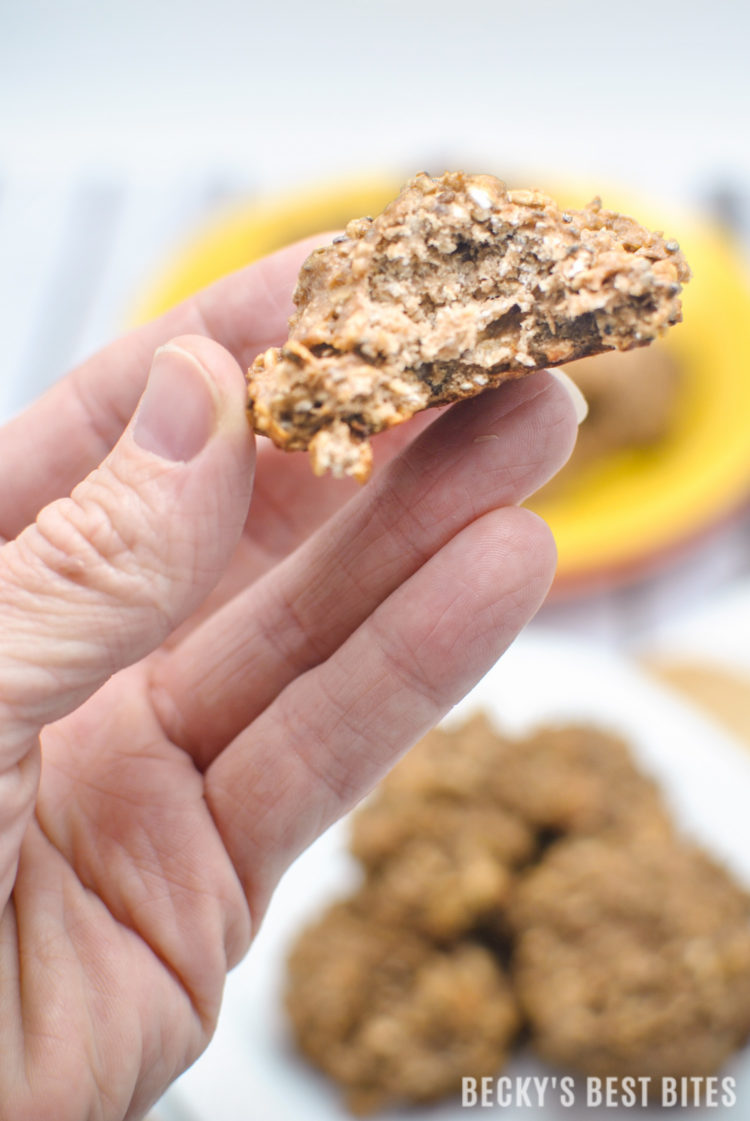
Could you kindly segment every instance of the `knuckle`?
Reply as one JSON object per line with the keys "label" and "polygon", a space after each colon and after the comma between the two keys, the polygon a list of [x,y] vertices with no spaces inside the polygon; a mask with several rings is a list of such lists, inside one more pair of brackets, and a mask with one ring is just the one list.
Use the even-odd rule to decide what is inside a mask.
{"label": "knuckle", "polygon": [[73,583],[79,583],[98,578],[114,569],[120,571],[127,563],[129,548],[121,533],[114,523],[108,511],[98,502],[87,501],[80,504],[72,499],[64,499],[41,512],[37,520],[35,550],[45,568]]}
{"label": "knuckle", "polygon": [[[383,627],[376,615],[371,620],[372,643],[378,651],[383,664],[394,681],[398,681],[415,699],[433,705],[437,698],[438,687],[435,680],[435,674],[421,661],[419,648],[411,642],[396,628]],[[440,627],[436,621],[429,639],[433,651],[440,646]]]}
{"label": "knuckle", "polygon": [[50,504],[41,511],[34,525],[17,539],[23,571],[23,586],[39,593],[56,593],[61,586],[80,595],[92,592],[111,600],[153,604],[159,601],[156,567],[148,545],[154,536],[144,526],[144,505],[134,492],[125,487],[114,496],[112,487],[106,480],[90,481],[79,492]]}

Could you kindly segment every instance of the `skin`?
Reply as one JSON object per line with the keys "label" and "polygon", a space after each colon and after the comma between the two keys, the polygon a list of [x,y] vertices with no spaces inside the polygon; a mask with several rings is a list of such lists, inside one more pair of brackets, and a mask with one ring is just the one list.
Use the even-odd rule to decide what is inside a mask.
{"label": "skin", "polygon": [[296,272],[312,244],[293,246],[222,281],[161,319],[115,342],[76,370],[0,432],[0,462],[6,484],[0,496],[0,1099],[4,1121],[139,1118],[211,1039],[227,970],[245,954],[280,875],[299,852],[366,793],[385,771],[485,673],[540,605],[553,575],[556,550],[546,526],[517,505],[562,466],[574,442],[575,418],[568,394],[544,371],[376,438],[376,474],[367,486],[312,476],[305,457],[255,445],[246,425],[243,370],[260,349],[282,341]]}

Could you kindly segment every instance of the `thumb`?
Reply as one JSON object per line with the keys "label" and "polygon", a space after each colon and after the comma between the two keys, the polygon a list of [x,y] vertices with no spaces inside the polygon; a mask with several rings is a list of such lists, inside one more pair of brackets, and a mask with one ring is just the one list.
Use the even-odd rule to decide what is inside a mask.
{"label": "thumb", "polygon": [[152,651],[202,602],[221,575],[242,531],[250,499],[254,453],[244,410],[244,379],[238,364],[221,346],[203,337],[186,336],[156,350],[145,392],[127,429],[106,460],[67,496],[43,508],[34,524],[0,550],[0,772],[13,765],[29,735],[76,708],[113,673]]}

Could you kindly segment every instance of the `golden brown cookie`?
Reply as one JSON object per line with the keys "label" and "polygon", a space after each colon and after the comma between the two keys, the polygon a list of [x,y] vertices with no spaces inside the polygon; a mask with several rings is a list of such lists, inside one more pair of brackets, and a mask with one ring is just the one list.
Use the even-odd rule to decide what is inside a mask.
{"label": "golden brown cookie", "polygon": [[655,783],[637,768],[627,745],[616,735],[587,724],[541,728],[526,738],[509,744],[503,753],[502,763],[488,779],[507,808],[517,814],[547,841],[551,837],[612,831],[628,834],[643,833],[656,837],[670,836],[673,827],[661,793]]}
{"label": "golden brown cookie", "polygon": [[250,414],[254,428],[285,450],[309,449],[313,470],[367,479],[372,465],[368,436],[401,422],[422,409],[470,397],[509,378],[608,350],[646,345],[681,318],[679,293],[690,272],[677,244],[594,202],[583,210],[564,211],[538,190],[509,190],[493,176],[449,172],[438,178],[418,174],[376,219],[354,219],[334,244],[315,251],[301,268],[288,342],[259,355],[248,374]]}
{"label": "golden brown cookie", "polygon": [[480,929],[501,929],[503,911],[516,875],[535,859],[550,840],[570,834],[637,831],[655,837],[671,835],[671,823],[657,786],[637,770],[625,744],[617,737],[586,725],[542,729],[521,740],[508,740],[497,733],[481,713],[456,729],[434,729],[399,762],[371,799],[352,817],[350,848],[365,870],[371,908],[377,915],[441,941]]}
{"label": "golden brown cookie", "polygon": [[535,833],[519,818],[488,802],[463,803],[440,799],[423,802],[408,800],[397,807],[392,803],[374,803],[360,811],[352,825],[351,850],[367,869],[366,883],[370,908],[381,918],[419,932],[442,944],[488,925],[495,926],[497,913],[506,904],[517,868],[535,853]]}
{"label": "golden brown cookie", "polygon": [[521,881],[509,913],[516,933],[513,974],[517,995],[530,1024],[534,1045],[541,1055],[556,1064],[597,1076],[670,1077],[712,1075],[750,1035],[750,899],[721,867],[696,848],[677,839],[655,842],[650,838],[595,837],[563,841],[549,850],[541,864]]}
{"label": "golden brown cookie", "polygon": [[487,948],[468,941],[440,950],[411,931],[391,927],[374,919],[357,898],[335,905],[302,934],[291,952],[286,1004],[298,1044],[306,1056],[343,1088],[351,1112],[363,1114],[391,1104],[426,1102],[460,1091],[463,1076],[488,1077],[502,1068],[519,1023],[515,1002],[501,967]]}

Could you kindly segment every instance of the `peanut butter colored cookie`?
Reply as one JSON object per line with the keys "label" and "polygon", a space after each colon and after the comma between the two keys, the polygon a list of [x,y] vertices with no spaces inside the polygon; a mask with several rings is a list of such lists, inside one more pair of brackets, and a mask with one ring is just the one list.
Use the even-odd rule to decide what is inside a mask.
{"label": "peanut butter colored cookie", "polygon": [[428,1102],[459,1091],[464,1077],[490,1077],[502,1067],[520,1023],[515,1002],[503,969],[486,947],[468,940],[440,949],[412,931],[382,924],[357,897],[333,906],[300,936],[291,953],[286,1003],[298,1044],[307,1057],[344,1088],[348,1108],[359,1116],[396,1104]]}
{"label": "peanut butter colored cookie", "polygon": [[350,221],[345,234],[309,256],[300,273],[288,342],[258,356],[248,374],[249,408],[254,429],[287,451],[308,449],[314,472],[368,478],[373,460],[368,437],[407,419],[420,410],[477,395],[507,379],[609,350],[625,350],[650,343],[681,318],[679,293],[690,272],[677,244],[594,202],[581,211],[562,211],[547,195],[535,190],[509,190],[493,176],[449,172],[438,178],[419,173],[377,218]]}
{"label": "peanut butter colored cookie", "polygon": [[750,1035],[750,898],[722,867],[686,841],[633,836],[627,839],[600,836],[566,840],[551,848],[543,861],[522,880],[509,912],[516,932],[513,969],[516,990],[530,1027],[532,1043],[541,1056],[562,1067],[604,1077],[651,1076],[657,1087],[659,1078],[714,1075]]}
{"label": "peanut butter colored cookie", "polygon": [[298,936],[289,959],[286,1002],[296,1044],[309,1061],[338,1083],[355,1114],[455,1094],[464,1075],[498,1077],[519,1035],[556,1069],[604,1077],[651,1077],[658,1096],[661,1077],[711,1077],[750,1036],[750,896],[725,869],[679,834],[656,785],[638,770],[625,742],[607,731],[581,725],[542,728],[517,741],[499,734],[487,718],[478,713],[463,725],[433,730],[401,760],[353,817],[350,847],[363,872],[359,886]]}

